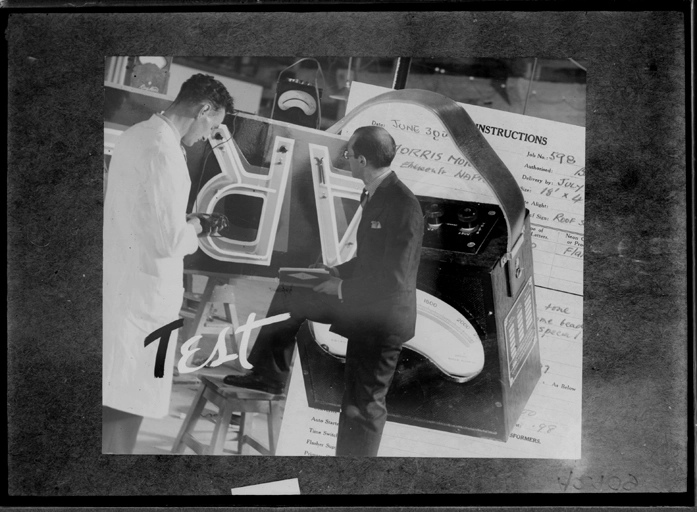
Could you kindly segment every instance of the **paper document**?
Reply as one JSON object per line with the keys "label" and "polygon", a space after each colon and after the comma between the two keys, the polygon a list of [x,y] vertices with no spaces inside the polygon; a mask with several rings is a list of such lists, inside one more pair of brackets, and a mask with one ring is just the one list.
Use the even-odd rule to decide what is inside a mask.
{"label": "paper document", "polygon": [[[533,248],[536,285],[581,295],[583,278],[585,171],[585,128],[471,105],[461,104],[478,128],[518,182],[530,212],[534,243]],[[377,123],[384,124],[397,141],[397,154],[391,167],[415,194],[467,201],[495,203],[496,199],[479,173],[460,155],[453,154],[452,145],[444,134],[422,121],[420,109],[390,109],[389,105],[379,105],[349,122],[342,133],[349,136],[356,127]],[[354,82],[348,102],[347,112],[369,99],[390,89]]]}
{"label": "paper document", "polygon": [[[514,176],[523,194],[530,218],[534,274],[534,289],[542,371],[541,377],[506,442],[387,421],[378,455],[400,457],[473,457],[577,459],[581,457],[581,421],[585,162],[585,129],[577,126],[469,105],[462,105],[492,147]],[[358,126],[382,125],[394,136],[398,151],[391,167],[416,195],[473,202],[496,203],[495,197],[482,177],[461,154],[455,154],[448,135],[428,120],[418,108],[396,108],[391,104],[380,104],[361,113],[343,128],[342,135],[349,136]],[[339,413],[309,407],[300,358],[296,357],[288,392],[288,398],[276,455],[335,456]],[[390,89],[353,82],[346,112]],[[528,318],[529,312],[521,305],[520,318]],[[517,371],[513,364],[508,371]]]}
{"label": "paper document", "polygon": [[298,478],[279,481],[253,485],[231,489],[231,495],[301,495],[298,480]]}

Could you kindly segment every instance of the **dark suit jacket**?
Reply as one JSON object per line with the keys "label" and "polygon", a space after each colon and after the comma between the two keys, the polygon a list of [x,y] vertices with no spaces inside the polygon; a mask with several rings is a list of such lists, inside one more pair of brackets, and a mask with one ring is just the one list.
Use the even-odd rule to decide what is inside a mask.
{"label": "dark suit jacket", "polygon": [[411,191],[392,172],[380,185],[366,205],[357,232],[357,254],[353,259],[336,267],[342,280],[342,292],[345,314],[332,324],[331,331],[346,337],[358,335],[362,332],[368,332],[398,336],[403,343],[413,337],[416,319],[416,280],[420,257],[423,233],[423,216],[419,202]]}

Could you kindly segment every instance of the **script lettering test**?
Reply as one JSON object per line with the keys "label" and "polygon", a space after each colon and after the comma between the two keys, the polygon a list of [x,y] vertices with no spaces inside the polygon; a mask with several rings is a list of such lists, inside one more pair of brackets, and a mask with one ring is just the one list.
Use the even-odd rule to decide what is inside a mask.
{"label": "script lettering test", "polygon": [[[469,105],[462,105],[492,147],[514,176],[522,191],[531,216],[534,277],[542,369],[542,376],[506,443],[390,422],[386,424],[379,456],[552,458],[565,459],[581,458],[582,295],[584,242],[585,128]],[[399,147],[393,167],[415,194],[457,200],[491,203],[496,201],[484,180],[465,158],[454,154],[446,132],[423,121],[418,114],[405,109],[396,114],[387,107],[381,114],[379,105],[369,112],[361,114],[344,128],[348,131],[364,124],[382,125],[392,133]],[[300,361],[296,358],[277,450],[278,455],[333,456],[339,413],[309,407],[305,394]],[[389,89],[353,82],[347,110]]]}
{"label": "script lettering test", "polygon": [[[189,367],[188,363],[199,348],[191,348],[201,339],[202,335],[196,335],[185,342],[181,348],[181,355],[177,367],[179,372],[183,374],[197,371],[207,366],[216,367],[226,362],[236,360],[239,356],[241,367],[251,370],[252,366],[247,360],[246,356],[250,335],[254,329],[285,320],[289,318],[290,314],[286,313],[258,320],[255,313],[251,313],[246,324],[242,325],[235,330],[235,334],[242,334],[239,354],[228,354],[225,339],[230,327],[223,328],[218,335],[216,345],[204,363],[196,367]],[[158,338],[160,342],[156,356],[154,378],[163,378],[164,360],[171,333],[183,325],[183,320],[178,320],[151,333],[145,340],[145,347]]]}

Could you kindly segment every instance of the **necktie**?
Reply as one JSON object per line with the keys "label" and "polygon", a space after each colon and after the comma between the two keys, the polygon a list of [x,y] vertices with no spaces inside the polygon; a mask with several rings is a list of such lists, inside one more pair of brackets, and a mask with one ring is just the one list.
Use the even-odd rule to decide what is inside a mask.
{"label": "necktie", "polygon": [[364,189],[361,195],[360,199],[360,203],[362,207],[365,207],[366,202],[367,204],[368,197],[368,193],[366,189]]}

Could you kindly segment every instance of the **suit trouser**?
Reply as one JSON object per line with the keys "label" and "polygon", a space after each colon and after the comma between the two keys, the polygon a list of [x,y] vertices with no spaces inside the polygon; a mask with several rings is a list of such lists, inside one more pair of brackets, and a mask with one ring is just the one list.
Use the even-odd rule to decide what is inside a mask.
{"label": "suit trouser", "polygon": [[[365,332],[348,338],[344,379],[345,387],[339,421],[336,456],[376,456],[387,416],[385,400],[398,360],[403,342],[396,336]],[[297,333],[305,320],[321,323],[330,324],[341,316],[342,304],[336,297],[317,293],[305,288],[291,288],[281,285],[276,292],[270,306],[267,317],[289,312],[291,317],[287,320],[262,327],[250,354],[249,361],[254,367],[253,371],[278,384],[286,384]]]}

